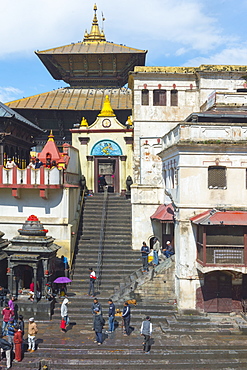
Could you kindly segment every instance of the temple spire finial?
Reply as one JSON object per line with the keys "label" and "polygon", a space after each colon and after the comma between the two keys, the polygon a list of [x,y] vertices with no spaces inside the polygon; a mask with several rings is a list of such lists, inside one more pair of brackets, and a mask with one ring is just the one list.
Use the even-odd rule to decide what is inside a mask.
{"label": "temple spire finial", "polygon": [[103,106],[100,113],[99,112],[98,117],[103,116],[114,117],[116,116],[111,106],[110,99],[109,101],[109,97],[110,96],[106,95],[105,100],[103,104]]}
{"label": "temple spire finial", "polygon": [[54,141],[54,137],[53,132],[51,129],[49,136],[48,134],[48,141]]}
{"label": "temple spire finial", "polygon": [[90,33],[85,32],[83,42],[102,42],[106,41],[106,39],[103,31],[104,30],[100,31],[98,23],[97,14],[96,15],[97,9],[97,5],[95,4],[93,9],[95,13],[94,16]]}

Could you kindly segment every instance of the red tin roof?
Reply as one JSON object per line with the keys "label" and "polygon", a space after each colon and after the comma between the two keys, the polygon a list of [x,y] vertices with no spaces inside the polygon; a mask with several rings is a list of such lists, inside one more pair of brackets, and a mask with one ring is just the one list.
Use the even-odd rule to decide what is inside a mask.
{"label": "red tin roof", "polygon": [[193,222],[193,223],[203,225],[247,225],[247,211],[223,211],[212,209],[211,209],[189,219]]}
{"label": "red tin roof", "polygon": [[174,221],[174,209],[171,203],[167,205],[160,205],[155,212],[150,218],[152,219],[150,220],[157,220],[161,222],[168,223],[173,223]]}

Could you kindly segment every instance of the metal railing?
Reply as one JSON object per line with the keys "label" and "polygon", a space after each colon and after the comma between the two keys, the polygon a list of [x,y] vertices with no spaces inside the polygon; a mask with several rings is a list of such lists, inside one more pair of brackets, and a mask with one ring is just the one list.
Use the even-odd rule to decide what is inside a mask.
{"label": "metal railing", "polygon": [[101,221],[100,237],[99,241],[98,258],[96,270],[96,274],[97,278],[96,283],[96,287],[97,291],[99,291],[101,284],[102,271],[103,259],[104,248],[105,232],[105,227],[107,214],[108,194],[108,190],[106,186],[104,189],[104,195],[102,212]]}
{"label": "metal railing", "polygon": [[[206,251],[205,256],[204,258],[203,251],[203,247],[201,243],[197,243],[198,260],[199,260],[207,264],[212,264],[221,265],[228,264],[241,265],[245,264],[244,257],[244,246],[242,245],[214,245],[206,246]],[[204,260],[205,257],[205,262]]]}
{"label": "metal railing", "polygon": [[78,246],[78,245],[80,238],[80,231],[79,231],[82,226],[83,213],[85,202],[85,191],[84,189],[81,193],[80,198],[78,203],[80,210],[80,214],[77,227],[77,239],[74,247],[74,251],[72,260],[71,267],[69,273],[69,277],[72,281],[73,279],[75,268],[75,262]]}

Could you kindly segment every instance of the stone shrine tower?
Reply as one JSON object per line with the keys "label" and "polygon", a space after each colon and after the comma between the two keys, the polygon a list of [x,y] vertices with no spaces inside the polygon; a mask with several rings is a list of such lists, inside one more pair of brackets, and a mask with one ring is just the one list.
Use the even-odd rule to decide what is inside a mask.
{"label": "stone shrine tower", "polygon": [[54,243],[54,239],[50,236],[46,236],[47,232],[36,216],[31,215],[25,222],[21,229],[18,230],[20,235],[13,238],[8,246],[2,249],[7,254],[8,264],[7,272],[8,278],[8,288],[10,293],[18,297],[18,294],[24,289],[28,289],[32,280],[34,283],[34,301],[37,301],[37,288],[42,296],[43,294],[44,285],[49,281],[53,281],[56,276],[55,259],[57,251],[60,247]]}

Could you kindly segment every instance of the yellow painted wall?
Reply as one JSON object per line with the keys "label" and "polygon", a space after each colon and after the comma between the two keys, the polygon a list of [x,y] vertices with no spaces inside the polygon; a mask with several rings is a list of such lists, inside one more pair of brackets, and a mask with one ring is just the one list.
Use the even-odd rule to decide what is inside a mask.
{"label": "yellow painted wall", "polygon": [[[126,126],[122,125],[115,117],[106,117],[102,116],[97,118],[96,121],[88,127],[84,125],[72,130],[72,145],[79,150],[80,163],[81,167],[81,172],[86,178],[88,189],[95,191],[94,186],[94,162],[86,159],[88,155],[89,157],[95,144],[102,140],[110,140],[118,144],[122,151],[122,155],[127,157],[125,161],[119,160],[119,165],[120,191],[126,188],[126,180],[127,176],[133,176],[133,144],[126,144],[125,137],[133,137],[133,131],[126,131]],[[104,127],[104,123],[107,118],[109,127]],[[85,141],[87,138],[89,141],[85,144],[80,143]],[[113,132],[111,130],[119,130]]]}

